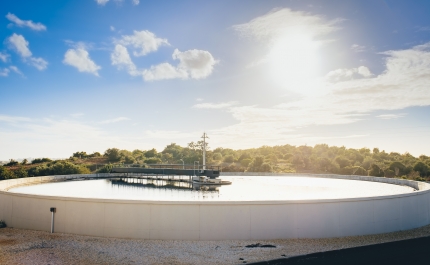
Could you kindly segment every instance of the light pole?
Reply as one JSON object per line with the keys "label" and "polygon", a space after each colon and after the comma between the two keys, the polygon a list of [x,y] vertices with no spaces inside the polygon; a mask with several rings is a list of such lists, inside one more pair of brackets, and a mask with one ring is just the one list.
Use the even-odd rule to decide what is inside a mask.
{"label": "light pole", "polygon": [[182,160],[183,166],[183,170],[184,168],[184,163],[183,159],[180,159],[181,162]]}

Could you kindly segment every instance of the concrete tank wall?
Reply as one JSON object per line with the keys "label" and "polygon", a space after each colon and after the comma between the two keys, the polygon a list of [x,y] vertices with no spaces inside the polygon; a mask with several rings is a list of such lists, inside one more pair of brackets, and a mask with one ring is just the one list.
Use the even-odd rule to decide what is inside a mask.
{"label": "concrete tank wall", "polygon": [[[417,187],[418,191],[407,194],[366,198],[323,200],[289,201],[219,202],[214,201],[184,202],[143,201],[71,198],[20,194],[7,192],[9,188],[14,186],[73,178],[92,177],[108,177],[109,173],[108,174],[78,175],[40,177],[0,181],[0,217],[11,227],[46,231],[50,231],[50,207],[56,207],[55,222],[55,232],[108,237],[156,239],[203,240],[310,238],[337,237],[382,233],[410,229],[430,224],[430,185],[420,182],[393,179],[350,176],[327,175],[321,176],[328,178],[358,179],[400,184]],[[316,175],[302,175],[315,177]]]}

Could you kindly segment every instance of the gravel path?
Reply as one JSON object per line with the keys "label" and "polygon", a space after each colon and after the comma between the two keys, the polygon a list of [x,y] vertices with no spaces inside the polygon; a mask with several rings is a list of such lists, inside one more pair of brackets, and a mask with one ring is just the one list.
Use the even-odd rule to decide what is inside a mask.
{"label": "gravel path", "polygon": [[[405,231],[377,235],[322,239],[296,239],[263,241],[259,240],[245,241],[190,241],[138,240],[94,237],[55,233],[9,228],[0,229],[0,264],[27,264],[36,265],[41,264],[45,265],[64,264],[240,264],[275,259],[331,250],[388,242],[425,236],[430,236],[430,225],[421,228]],[[245,246],[258,243],[277,246],[275,248],[249,248]]]}

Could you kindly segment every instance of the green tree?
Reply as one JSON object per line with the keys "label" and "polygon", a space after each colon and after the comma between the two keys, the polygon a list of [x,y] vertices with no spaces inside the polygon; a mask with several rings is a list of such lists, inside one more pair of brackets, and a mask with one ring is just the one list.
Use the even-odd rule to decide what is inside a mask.
{"label": "green tree", "polygon": [[405,169],[406,169],[405,165],[400,162],[396,161],[390,164],[389,169],[393,171],[396,177],[397,176],[401,176],[406,174],[407,173]]}
{"label": "green tree", "polygon": [[150,157],[144,160],[146,161],[143,161],[147,164],[161,164],[162,162],[162,160],[160,158],[156,157]]}
{"label": "green tree", "polygon": [[350,160],[343,156],[337,156],[335,159],[336,163],[338,164],[340,168],[343,168],[351,165],[351,164]]}
{"label": "green tree", "polygon": [[423,177],[427,176],[429,169],[427,165],[420,161],[418,162],[416,162],[413,168],[413,170],[419,172],[420,176]]}
{"label": "green tree", "polygon": [[220,161],[222,158],[222,154],[218,152],[216,153],[214,153],[212,157],[212,159],[216,161]]}
{"label": "green tree", "polygon": [[127,164],[135,164],[136,160],[135,159],[132,155],[126,155],[122,158],[124,158],[124,163]]}
{"label": "green tree", "polygon": [[14,166],[20,164],[18,162],[13,159],[9,159],[11,160],[6,164],[4,165],[7,166]]}
{"label": "green tree", "polygon": [[157,151],[155,148],[152,149],[145,152],[145,157],[149,158],[156,157],[157,157],[158,152]]}
{"label": "green tree", "polygon": [[263,165],[264,161],[264,157],[260,156],[256,156],[249,165],[248,167],[248,171],[251,172],[261,172],[261,166]]}
{"label": "green tree", "polygon": [[18,169],[14,171],[14,176],[15,174],[16,178],[24,178],[28,177],[28,173],[25,168],[21,165]]}
{"label": "green tree", "polygon": [[384,172],[378,165],[374,164],[373,163],[370,167],[369,172],[368,170],[368,175],[371,176],[382,177],[384,176]]}
{"label": "green tree", "polygon": [[87,157],[93,157],[93,158],[97,157],[101,157],[101,154],[99,152],[95,152],[91,154]]}
{"label": "green tree", "polygon": [[268,163],[263,163],[260,168],[259,171],[260,172],[272,172],[272,166]]}
{"label": "green tree", "polygon": [[386,169],[385,171],[384,169],[384,177],[388,178],[392,178],[396,175],[394,171],[390,169]]}
{"label": "green tree", "polygon": [[251,159],[250,158],[246,158],[240,161],[241,166],[246,167],[244,168],[248,167],[251,162]]}
{"label": "green tree", "polygon": [[82,151],[81,152],[77,152],[73,153],[72,157],[81,158],[79,159],[87,158],[88,156],[88,154],[86,152]]}
{"label": "green tree", "polygon": [[32,160],[31,164],[36,164],[41,163],[52,162],[52,160],[48,158],[37,158],[33,160]]}
{"label": "green tree", "polygon": [[228,155],[224,157],[223,161],[227,163],[233,163],[234,161],[234,156],[232,155]]}
{"label": "green tree", "polygon": [[120,150],[117,148],[110,148],[105,151],[104,156],[106,156],[107,157],[109,161],[113,162],[117,162],[121,160],[122,157],[121,154]]}
{"label": "green tree", "polygon": [[113,168],[113,165],[112,164],[109,164],[105,165],[99,169],[98,168],[97,173],[110,173],[112,168]]}
{"label": "green tree", "polygon": [[15,178],[15,176],[9,169],[4,166],[0,166],[0,180],[10,179]]}

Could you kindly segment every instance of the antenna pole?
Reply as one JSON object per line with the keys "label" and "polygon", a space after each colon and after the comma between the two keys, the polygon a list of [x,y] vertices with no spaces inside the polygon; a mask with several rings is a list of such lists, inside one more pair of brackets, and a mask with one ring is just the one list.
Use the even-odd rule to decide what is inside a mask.
{"label": "antenna pole", "polygon": [[203,139],[203,170],[206,170],[205,155],[206,157],[206,138],[209,138],[205,132],[204,133],[202,137]]}

